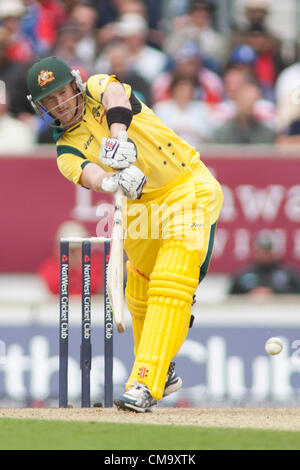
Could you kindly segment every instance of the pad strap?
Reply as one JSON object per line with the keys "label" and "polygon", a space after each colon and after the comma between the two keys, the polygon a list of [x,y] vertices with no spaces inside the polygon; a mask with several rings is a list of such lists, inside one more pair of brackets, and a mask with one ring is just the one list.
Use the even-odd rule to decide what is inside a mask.
{"label": "pad strap", "polygon": [[121,123],[126,125],[127,129],[128,129],[131,123],[133,115],[132,110],[128,108],[120,106],[116,106],[107,110],[106,115],[108,125],[109,129],[113,123]]}

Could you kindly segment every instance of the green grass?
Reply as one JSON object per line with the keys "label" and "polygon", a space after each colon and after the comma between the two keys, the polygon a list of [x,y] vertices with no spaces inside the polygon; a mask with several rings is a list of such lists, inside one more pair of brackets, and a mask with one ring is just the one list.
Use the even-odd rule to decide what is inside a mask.
{"label": "green grass", "polygon": [[22,419],[0,418],[0,450],[126,450],[230,450],[300,450],[300,433],[296,432],[222,428],[207,428],[183,426],[167,426],[87,422],[51,421],[31,419]]}

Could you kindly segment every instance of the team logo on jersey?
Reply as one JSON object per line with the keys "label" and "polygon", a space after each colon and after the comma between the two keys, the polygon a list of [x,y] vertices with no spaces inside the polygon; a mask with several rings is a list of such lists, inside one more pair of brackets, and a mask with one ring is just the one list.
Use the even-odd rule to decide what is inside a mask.
{"label": "team logo on jersey", "polygon": [[101,115],[99,111],[100,107],[101,106],[96,106],[98,107],[93,107],[92,110],[93,117],[97,120]]}
{"label": "team logo on jersey", "polygon": [[103,120],[106,114],[106,110],[105,109],[103,113],[102,111],[102,107],[100,106],[96,107],[93,107],[92,110],[92,114],[96,121],[100,124],[104,123],[103,122]]}
{"label": "team logo on jersey", "polygon": [[94,135],[92,134],[91,134],[88,139],[84,144],[83,146],[86,151],[93,140],[94,139]]}
{"label": "team logo on jersey", "polygon": [[46,85],[46,84],[55,80],[55,76],[54,76],[53,72],[49,71],[41,70],[38,76],[38,83],[40,87],[42,87]]}

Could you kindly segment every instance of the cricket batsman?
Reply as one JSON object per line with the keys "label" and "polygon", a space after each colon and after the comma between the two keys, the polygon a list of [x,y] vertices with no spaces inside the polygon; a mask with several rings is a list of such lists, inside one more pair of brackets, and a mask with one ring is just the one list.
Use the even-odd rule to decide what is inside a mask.
{"label": "cricket batsman", "polygon": [[57,165],[64,177],[76,184],[97,192],[113,193],[120,188],[126,197],[125,212],[126,228],[124,246],[128,259],[127,266],[126,302],[132,318],[135,360],[123,394],[115,399],[114,403],[120,409],[141,412],[151,411],[163,397],[178,390],[182,385],[182,379],[175,373],[173,360],[187,336],[191,320],[191,307],[197,286],[206,274],[211,257],[216,226],[223,202],[223,197],[220,185],[201,161],[199,153],[170,129],[143,103],[137,98],[129,85],[120,82],[116,76],[100,75],[91,76],[86,83],[82,82],[79,72],[71,69],[65,62],[55,57],[47,57],[38,61],[29,69],[27,77],[28,98],[35,111],[52,127],[57,150]]}

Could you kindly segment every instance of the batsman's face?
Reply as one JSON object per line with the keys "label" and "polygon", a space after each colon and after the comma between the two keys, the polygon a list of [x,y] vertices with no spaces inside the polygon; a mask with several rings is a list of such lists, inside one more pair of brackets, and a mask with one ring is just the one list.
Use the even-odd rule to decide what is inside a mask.
{"label": "batsman's face", "polygon": [[73,84],[67,84],[67,85],[52,93],[43,99],[41,100],[41,104],[47,111],[52,116],[60,121],[61,125],[65,127],[70,123],[74,122],[74,118],[78,111],[80,102],[82,97],[78,96],[79,102],[77,102],[76,92],[73,87]]}

